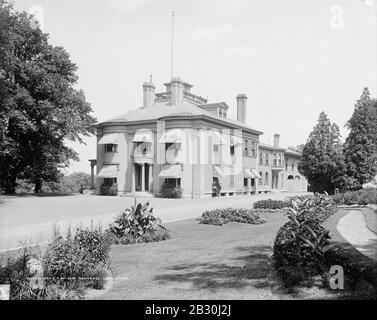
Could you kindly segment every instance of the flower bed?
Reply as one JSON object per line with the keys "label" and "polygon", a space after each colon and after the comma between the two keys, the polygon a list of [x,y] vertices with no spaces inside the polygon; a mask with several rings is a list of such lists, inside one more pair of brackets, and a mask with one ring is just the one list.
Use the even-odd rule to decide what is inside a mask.
{"label": "flower bed", "polygon": [[161,220],[153,215],[153,208],[149,208],[149,202],[146,202],[143,206],[140,202],[137,206],[132,206],[131,209],[127,209],[115,219],[114,223],[110,227],[108,231],[109,236],[113,244],[124,244],[122,245],[140,243],[155,242],[170,239],[170,235],[166,229],[161,223]]}
{"label": "flower bed", "polygon": [[289,201],[266,199],[268,200],[260,200],[253,203],[253,208],[256,209],[272,209],[270,210],[282,209],[287,208],[289,205]]}
{"label": "flower bed", "polygon": [[218,209],[210,211],[205,211],[202,215],[200,221],[201,224],[222,225],[231,222],[236,222],[252,224],[262,224],[266,221],[260,217],[258,213],[253,210],[247,209],[241,209],[227,208],[225,209]]}

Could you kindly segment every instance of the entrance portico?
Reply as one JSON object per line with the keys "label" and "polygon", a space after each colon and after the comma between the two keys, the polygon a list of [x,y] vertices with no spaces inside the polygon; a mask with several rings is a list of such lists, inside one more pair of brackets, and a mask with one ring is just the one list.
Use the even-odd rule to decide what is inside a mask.
{"label": "entrance portico", "polygon": [[146,192],[153,193],[153,186],[152,188],[153,182],[153,165],[150,163],[144,162],[140,163],[134,162],[132,165],[132,184],[131,191],[132,193],[141,192]]}

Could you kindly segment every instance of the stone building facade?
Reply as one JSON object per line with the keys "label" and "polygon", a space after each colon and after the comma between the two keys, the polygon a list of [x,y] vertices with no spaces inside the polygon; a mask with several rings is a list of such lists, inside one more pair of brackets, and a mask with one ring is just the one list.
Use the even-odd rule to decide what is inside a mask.
{"label": "stone building facade", "polygon": [[273,146],[266,145],[259,142],[262,132],[246,125],[247,96],[241,93],[236,97],[237,107],[237,121],[227,117],[229,107],[225,102],[209,103],[203,98],[192,93],[192,85],[175,77],[169,83],[165,83],[166,92],[156,93],[154,84],[150,82],[143,83],[143,106],[127,113],[96,125],[97,135],[97,158],[91,161],[92,169],[96,164],[97,172],[95,183],[98,193],[101,185],[112,185],[116,183],[118,194],[145,196],[159,194],[161,186],[165,183],[181,187],[184,197],[195,198],[210,197],[214,195],[214,185],[220,185],[220,196],[242,194],[255,194],[259,192],[288,191],[307,191],[306,179],[297,172],[297,163],[300,158],[300,153],[279,147],[279,136],[275,134],[275,142]]}

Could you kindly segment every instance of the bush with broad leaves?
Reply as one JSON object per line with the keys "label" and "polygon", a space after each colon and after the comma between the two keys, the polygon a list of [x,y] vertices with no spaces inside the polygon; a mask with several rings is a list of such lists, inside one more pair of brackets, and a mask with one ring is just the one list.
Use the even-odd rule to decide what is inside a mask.
{"label": "bush with broad leaves", "polygon": [[323,275],[326,269],[325,256],[326,252],[331,249],[329,232],[322,226],[322,222],[330,215],[334,212],[332,200],[326,195],[318,195],[297,199],[292,199],[287,214],[289,221],[279,231],[275,240],[273,252],[276,270],[286,285],[290,287],[302,281],[310,281],[314,276]]}
{"label": "bush with broad leaves", "polygon": [[165,227],[161,225],[161,220],[153,215],[153,208],[149,208],[149,202],[147,202],[143,205],[140,203],[126,210],[118,216],[115,219],[114,223],[110,225],[109,231],[112,238],[112,242],[115,244],[127,244],[158,241],[165,240],[170,238],[169,234]]}

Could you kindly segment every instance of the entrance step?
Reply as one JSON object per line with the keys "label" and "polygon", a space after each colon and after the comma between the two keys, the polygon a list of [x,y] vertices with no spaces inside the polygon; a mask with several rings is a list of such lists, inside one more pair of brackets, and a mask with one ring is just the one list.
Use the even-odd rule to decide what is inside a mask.
{"label": "entrance step", "polygon": [[121,196],[129,197],[144,198],[152,198],[155,196],[151,193],[147,192],[135,192],[131,193],[127,193]]}

